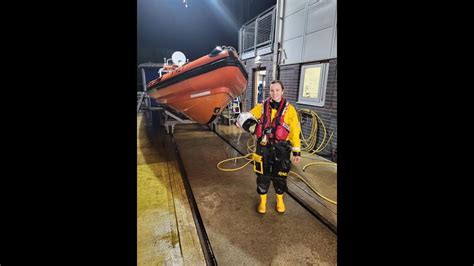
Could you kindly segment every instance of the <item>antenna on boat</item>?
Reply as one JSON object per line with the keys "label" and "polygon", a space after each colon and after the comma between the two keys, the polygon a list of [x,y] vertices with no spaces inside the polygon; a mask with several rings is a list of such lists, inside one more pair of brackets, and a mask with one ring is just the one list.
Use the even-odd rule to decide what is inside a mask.
{"label": "antenna on boat", "polygon": [[177,51],[172,54],[172,59],[173,63],[179,66],[179,67],[186,63],[186,58],[184,54],[185,53],[179,52],[181,51]]}

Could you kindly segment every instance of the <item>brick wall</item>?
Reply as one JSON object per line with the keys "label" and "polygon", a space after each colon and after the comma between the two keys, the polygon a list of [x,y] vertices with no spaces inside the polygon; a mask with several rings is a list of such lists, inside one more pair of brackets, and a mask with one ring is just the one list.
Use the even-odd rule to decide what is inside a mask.
{"label": "brick wall", "polygon": [[[335,161],[337,161],[337,82],[337,59],[333,59],[329,61],[328,80],[326,90],[325,103],[323,107],[318,107],[309,105],[297,104],[301,68],[302,64],[286,65],[280,67],[280,78],[285,86],[285,97],[298,109],[309,109],[317,113],[326,126],[327,133],[325,142],[329,138],[331,133],[334,132],[330,142],[323,151],[319,153],[328,159]],[[312,126],[311,119],[302,119],[301,124],[304,135],[308,137]],[[318,126],[318,136],[316,146],[317,148],[321,143],[324,136],[324,131],[320,123]]]}

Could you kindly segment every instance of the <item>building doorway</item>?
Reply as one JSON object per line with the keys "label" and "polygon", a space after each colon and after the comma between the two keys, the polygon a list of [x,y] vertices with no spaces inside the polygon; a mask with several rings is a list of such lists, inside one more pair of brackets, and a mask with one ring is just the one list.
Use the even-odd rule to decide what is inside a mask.
{"label": "building doorway", "polygon": [[264,89],[266,85],[265,76],[266,78],[266,70],[264,69],[256,69],[254,72],[254,82],[253,105],[254,107],[257,103],[261,103],[264,99]]}

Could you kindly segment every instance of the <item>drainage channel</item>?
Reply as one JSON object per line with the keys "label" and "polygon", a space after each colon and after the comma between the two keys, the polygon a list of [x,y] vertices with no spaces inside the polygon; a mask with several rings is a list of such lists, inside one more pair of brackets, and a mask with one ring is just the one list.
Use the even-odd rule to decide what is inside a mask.
{"label": "drainage channel", "polygon": [[212,247],[210,242],[206,231],[192,190],[182,159],[180,155],[179,148],[174,137],[174,134],[171,133],[171,139],[174,146],[175,151],[180,171],[183,178],[184,185],[188,198],[198,234],[200,240],[201,246],[203,250],[207,265],[217,265],[217,262],[213,252]]}

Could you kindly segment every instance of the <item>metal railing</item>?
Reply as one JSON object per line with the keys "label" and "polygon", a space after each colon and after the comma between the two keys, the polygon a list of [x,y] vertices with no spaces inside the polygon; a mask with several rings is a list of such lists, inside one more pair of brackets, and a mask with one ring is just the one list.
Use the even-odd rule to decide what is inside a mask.
{"label": "metal railing", "polygon": [[[137,92],[137,113],[139,113],[142,108],[142,106],[144,103],[146,99],[145,100],[146,95],[147,97],[146,92]],[[146,106],[146,103],[145,104]]]}
{"label": "metal railing", "polygon": [[240,53],[252,51],[256,51],[257,48],[263,47],[268,45],[273,46],[274,35],[275,13],[275,5],[260,14],[255,18],[249,21],[242,26],[239,31],[239,51]]}

